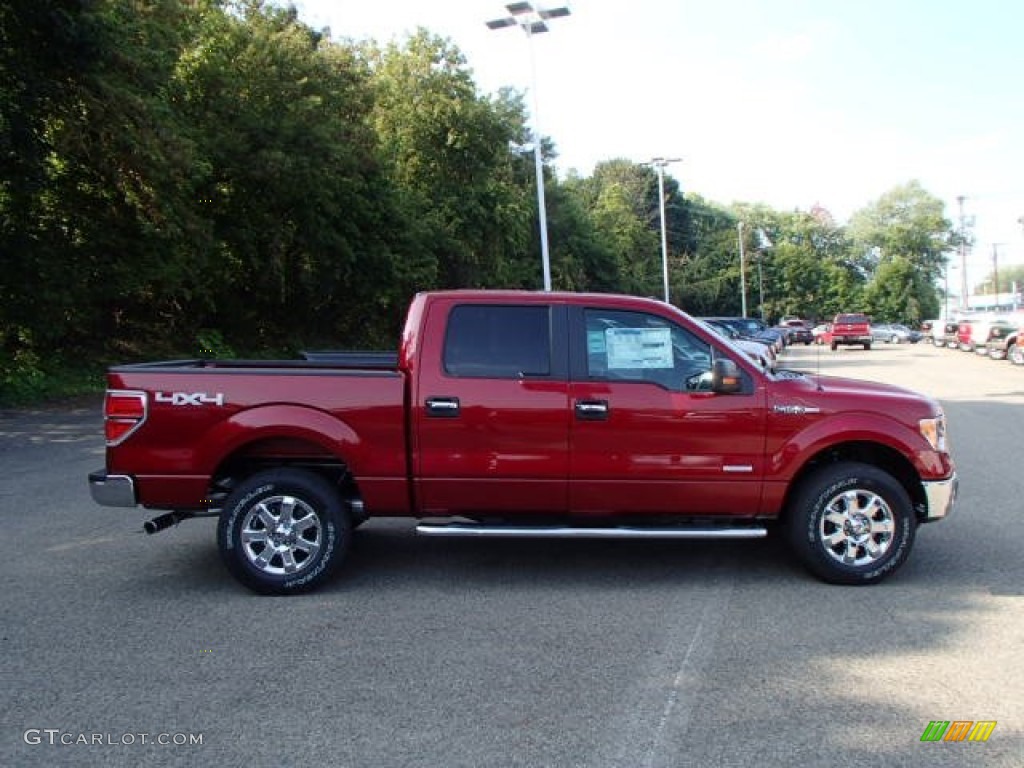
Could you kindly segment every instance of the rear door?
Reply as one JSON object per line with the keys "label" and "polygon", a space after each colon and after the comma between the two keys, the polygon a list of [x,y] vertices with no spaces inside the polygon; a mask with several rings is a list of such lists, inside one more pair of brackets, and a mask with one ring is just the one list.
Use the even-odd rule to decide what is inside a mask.
{"label": "rear door", "polygon": [[[570,508],[576,514],[630,513],[640,515],[753,515],[759,508],[764,470],[764,391],[741,355],[718,348],[691,331],[664,318],[643,312],[571,307],[571,353]],[[720,395],[708,391],[712,358],[725,355],[742,365],[743,393]]]}
{"label": "rear door", "polygon": [[417,373],[413,407],[413,462],[418,505],[424,513],[439,515],[474,514],[480,512],[519,514],[535,512],[564,512],[567,507],[568,445],[568,356],[565,306],[543,303],[501,304],[461,303],[455,298],[430,305],[421,358],[425,362]]}

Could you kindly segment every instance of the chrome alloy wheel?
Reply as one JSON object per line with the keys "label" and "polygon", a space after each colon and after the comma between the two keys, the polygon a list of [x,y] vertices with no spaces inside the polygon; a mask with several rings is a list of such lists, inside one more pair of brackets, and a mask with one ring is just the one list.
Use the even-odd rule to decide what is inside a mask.
{"label": "chrome alloy wheel", "polygon": [[894,540],[895,522],[893,513],[883,498],[871,491],[854,489],[839,494],[829,501],[820,520],[820,540],[829,556],[839,563],[849,566],[861,566],[873,563],[881,559],[891,547]]}
{"label": "chrome alloy wheel", "polygon": [[320,519],[311,506],[294,496],[280,495],[263,498],[246,513],[240,532],[240,538],[245,556],[252,565],[264,573],[280,576],[296,574],[314,562],[323,542],[323,527]]}

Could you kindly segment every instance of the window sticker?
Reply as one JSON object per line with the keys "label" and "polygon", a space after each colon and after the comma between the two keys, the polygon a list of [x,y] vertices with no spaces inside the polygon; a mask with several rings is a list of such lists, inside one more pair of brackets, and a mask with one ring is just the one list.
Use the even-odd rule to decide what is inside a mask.
{"label": "window sticker", "polygon": [[608,365],[608,369],[670,369],[674,367],[670,328],[610,328],[605,330]]}
{"label": "window sticker", "polygon": [[603,330],[587,330],[587,347],[588,355],[592,356],[605,354],[606,350],[605,335]]}

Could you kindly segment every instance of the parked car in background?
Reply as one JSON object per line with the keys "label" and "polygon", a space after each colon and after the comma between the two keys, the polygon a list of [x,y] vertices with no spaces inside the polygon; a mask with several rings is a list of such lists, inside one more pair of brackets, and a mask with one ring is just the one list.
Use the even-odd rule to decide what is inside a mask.
{"label": "parked car in background", "polygon": [[772,372],[776,370],[777,355],[771,345],[764,341],[750,339],[741,337],[738,331],[726,324],[718,320],[712,320],[701,318],[693,318],[698,322],[713,332],[729,340],[737,347],[743,351],[765,371]]}
{"label": "parked car in background", "polygon": [[962,351],[973,351],[972,330],[972,320],[969,318],[963,318],[958,321],[955,337],[956,343],[956,347]]}
{"label": "parked car in background", "polygon": [[789,335],[789,343],[801,343],[805,345],[809,345],[814,341],[814,337],[808,325],[801,318],[784,318],[777,327]]}
{"label": "parked car in background", "polygon": [[814,343],[820,345],[829,343],[828,336],[831,329],[831,324],[817,324],[812,330],[812,335]]}
{"label": "parked car in background", "polygon": [[957,348],[957,335],[959,324],[957,320],[947,320],[942,323],[939,329],[934,331],[933,336],[935,345],[953,348]]}
{"label": "parked car in background", "polygon": [[1024,313],[1014,313],[999,317],[991,324],[985,346],[985,350],[989,357],[996,360],[1009,359],[1017,365],[1024,365],[1024,352],[1018,342],[1020,328],[1024,327]]}
{"label": "parked car in background", "polygon": [[716,317],[703,319],[708,320],[715,320],[725,324],[737,331],[741,338],[763,341],[771,345],[778,355],[786,345],[785,334],[778,329],[768,327],[760,321],[753,318],[735,317]]}
{"label": "parked car in background", "polygon": [[871,335],[873,340],[882,342],[895,344],[902,343],[917,343],[922,337],[921,333],[901,324],[880,323],[871,325]]}
{"label": "parked car in background", "polygon": [[829,345],[834,352],[840,345],[849,346],[862,346],[866,350],[871,350],[872,338],[869,318],[863,313],[840,313],[834,318],[829,336]]}
{"label": "parked car in background", "polygon": [[983,314],[971,318],[969,322],[969,333],[961,339],[961,348],[965,351],[972,351],[979,354],[987,354],[987,345],[993,325],[1001,319],[1001,315],[993,314]]}
{"label": "parked car in background", "polygon": [[941,318],[937,318],[923,321],[921,325],[921,340],[927,343],[942,347],[946,345],[946,332],[947,320]]}

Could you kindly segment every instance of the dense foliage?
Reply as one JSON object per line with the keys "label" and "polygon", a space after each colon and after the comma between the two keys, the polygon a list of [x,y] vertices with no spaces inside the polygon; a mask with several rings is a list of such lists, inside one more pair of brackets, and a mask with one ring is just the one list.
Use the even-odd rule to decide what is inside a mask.
{"label": "dense foliage", "polygon": [[[541,287],[532,158],[507,151],[530,138],[522,95],[510,90],[492,96],[479,93],[469,65],[455,45],[424,30],[389,46],[335,39],[304,24],[294,10],[254,0],[10,0],[0,10],[0,396],[15,394],[48,372],[79,360],[139,359],[153,356],[287,353],[303,346],[361,347],[393,345],[406,301],[417,290],[444,287]],[[672,301],[695,314],[737,314],[741,311],[738,235],[744,236],[748,313],[774,319],[785,313],[821,318],[840,310],[867,310],[880,319],[913,322],[934,314],[951,231],[940,202],[914,182],[891,191],[841,227],[823,210],[780,212],[759,205],[722,206],[681,191],[674,178],[664,178]],[[588,178],[556,176],[554,146],[543,143],[554,288],[662,295],[657,171],[619,158],[600,164]]]}

